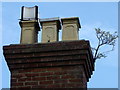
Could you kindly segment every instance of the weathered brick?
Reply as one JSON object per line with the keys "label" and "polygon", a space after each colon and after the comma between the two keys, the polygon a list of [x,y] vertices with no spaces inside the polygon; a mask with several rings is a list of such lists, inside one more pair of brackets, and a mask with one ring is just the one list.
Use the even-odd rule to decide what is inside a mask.
{"label": "weathered brick", "polygon": [[36,86],[32,86],[30,87],[36,90],[46,90],[44,89],[48,86],[46,85],[34,85]]}
{"label": "weathered brick", "polygon": [[32,80],[35,81],[42,81],[45,80],[43,81],[47,80],[47,77],[32,77]]}
{"label": "weathered brick", "polygon": [[53,75],[55,76],[48,76],[46,77],[48,81],[49,80],[56,80],[60,79],[60,76]]}
{"label": "weathered brick", "polygon": [[94,63],[91,51],[89,42],[84,40],[80,41],[79,40],[77,41],[61,42],[47,43],[43,43],[27,45],[16,45],[4,46],[3,49],[6,60],[8,65],[11,72],[11,87],[18,88],[86,88],[87,86],[87,82],[92,74],[92,72],[94,69]]}
{"label": "weathered brick", "polygon": [[24,83],[15,82],[11,82],[11,85],[14,86],[24,86]]}
{"label": "weathered brick", "polygon": [[[31,86],[21,86],[20,88],[19,86],[17,90],[20,89],[18,90],[22,89],[27,88],[27,90],[29,90],[31,88]],[[28,89],[28,88],[29,88],[29,89]]]}
{"label": "weathered brick", "polygon": [[45,76],[54,75],[54,73],[52,72],[44,72],[39,74],[41,75],[39,76]]}
{"label": "weathered brick", "polygon": [[53,84],[54,83],[53,80],[49,80],[51,81],[40,81],[39,84],[40,86],[41,84],[44,85]]}
{"label": "weathered brick", "polygon": [[62,74],[61,79],[71,79],[78,78],[76,76],[72,75],[63,75]]}
{"label": "weathered brick", "polygon": [[25,74],[25,76],[29,77],[40,76],[40,73],[29,73]]}
{"label": "weathered brick", "polygon": [[36,69],[32,68],[34,69],[29,69],[19,70],[19,73],[29,73],[27,72],[32,73],[33,73],[36,72],[34,73],[39,72],[37,73],[44,71],[46,71],[46,68],[38,68]]}
{"label": "weathered brick", "polygon": [[70,79],[69,82],[74,82],[72,83],[79,82],[80,83],[84,81],[80,78],[81,79],[78,78],[76,79]]}
{"label": "weathered brick", "polygon": [[34,85],[38,85],[38,82],[25,82],[25,85],[30,85],[30,86]]}
{"label": "weathered brick", "polygon": [[16,78],[25,77],[27,76],[23,73],[17,73],[15,74],[16,73],[12,74],[12,77]]}
{"label": "weathered brick", "polygon": [[62,69],[58,67],[54,67],[56,68],[46,68],[46,71],[61,71]]}
{"label": "weathered brick", "polygon": [[67,71],[61,70],[63,71],[54,72],[55,75],[64,75],[68,74]]}
{"label": "weathered brick", "polygon": [[32,81],[32,78],[31,77],[28,77],[24,78],[19,78],[18,81],[19,82],[31,81]]}
{"label": "weathered brick", "polygon": [[60,83],[63,84],[61,83],[67,84],[68,82],[67,78],[66,80],[60,79],[58,80],[54,80],[54,83],[58,83],[56,84]]}
{"label": "weathered brick", "polygon": [[54,88],[52,87],[57,88],[61,88],[61,84],[51,84],[46,86],[48,87],[46,88]]}

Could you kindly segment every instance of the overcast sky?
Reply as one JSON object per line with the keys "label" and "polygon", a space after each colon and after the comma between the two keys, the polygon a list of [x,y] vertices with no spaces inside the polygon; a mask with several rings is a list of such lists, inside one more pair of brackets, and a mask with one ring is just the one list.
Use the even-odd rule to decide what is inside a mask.
{"label": "overcast sky", "polygon": [[[102,2],[104,3],[98,2],[84,2],[86,3],[80,2],[73,3],[68,2],[60,3],[47,2],[41,3],[29,3],[23,2],[25,3],[19,2],[20,3],[14,2],[6,2],[2,3],[2,45],[17,44],[19,44],[20,40],[20,34],[21,30],[19,25],[19,21],[21,14],[21,8],[22,6],[31,7],[37,5],[39,8],[39,18],[44,18],[61,17],[59,18],[68,17],[75,17],[73,16],[79,17],[80,21],[82,27],[79,32],[79,40],[83,39],[88,40],[89,40],[92,47],[95,47],[97,44],[97,40],[95,34],[94,28],[101,28],[102,30],[109,31],[112,33],[116,31],[118,31],[118,3],[116,2]],[[95,70],[93,73],[93,74],[88,83],[88,88],[117,88],[118,86],[118,43],[116,43],[116,46],[114,51],[109,53],[107,58],[104,58],[95,62]],[[10,73],[7,65],[5,60],[3,56],[2,57],[2,83],[2,88],[9,88],[10,86]],[[41,40],[41,32],[39,32],[39,44]],[[105,48],[101,49],[102,50],[107,50],[106,46]],[[61,39],[61,30],[60,32],[60,41]],[[0,54],[2,53],[0,50]]]}

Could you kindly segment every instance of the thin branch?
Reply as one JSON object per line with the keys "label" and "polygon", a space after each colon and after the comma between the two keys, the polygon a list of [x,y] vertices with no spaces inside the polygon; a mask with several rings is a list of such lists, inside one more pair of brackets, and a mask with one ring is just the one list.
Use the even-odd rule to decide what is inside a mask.
{"label": "thin branch", "polygon": [[100,47],[100,45],[98,45],[95,53],[94,60],[98,59],[97,58],[98,51]]}
{"label": "thin branch", "polygon": [[[98,44],[97,48],[93,48],[91,49],[95,51],[94,54],[95,52],[94,56],[94,60],[99,59],[103,57],[105,58],[107,56],[105,54],[108,52],[115,50],[114,49],[115,44],[116,40],[118,37],[118,35],[116,35],[117,33],[116,31],[114,34],[110,34],[109,32],[102,31],[100,28],[96,29],[95,27],[96,35],[96,36],[98,40]],[[100,47],[106,46],[104,45],[108,45],[112,46],[112,49],[105,52],[102,52],[102,53],[99,51]]]}

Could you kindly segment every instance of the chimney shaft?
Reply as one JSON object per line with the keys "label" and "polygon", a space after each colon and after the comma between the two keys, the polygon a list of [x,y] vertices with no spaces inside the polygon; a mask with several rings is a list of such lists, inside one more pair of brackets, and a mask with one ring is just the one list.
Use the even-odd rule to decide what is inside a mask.
{"label": "chimney shaft", "polygon": [[[19,45],[14,45],[4,46],[3,49],[3,53],[11,73],[11,88],[63,88],[79,88],[83,90],[87,90],[87,83],[91,77],[92,73],[94,70],[94,63],[89,41],[82,40],[78,40],[78,31],[80,27],[79,19],[78,17],[68,18],[64,18],[61,20],[63,25],[62,37],[62,41],[57,42],[59,37],[58,35],[59,29],[61,29],[59,18],[40,19],[40,23],[42,27],[42,43],[37,43],[38,41],[38,32],[40,29],[39,24],[37,18],[37,11],[38,9],[36,5],[34,8],[30,8],[22,7],[23,16],[21,21],[19,22],[21,27],[21,38],[20,43]],[[29,13],[35,11],[33,14],[29,14]],[[68,41],[70,40],[75,40],[73,41]],[[47,43],[47,42],[51,42],[52,43]],[[69,40],[66,42],[64,41]]]}
{"label": "chimney shaft", "polygon": [[32,20],[28,21],[21,21],[19,22],[21,27],[21,33],[20,44],[33,44],[38,42],[38,32],[40,29],[39,25],[37,20]]}
{"label": "chimney shaft", "polygon": [[38,6],[30,7],[24,7],[23,5],[21,12],[21,21],[19,23],[21,27],[21,33],[20,44],[33,44],[38,42],[38,32],[40,29],[38,21]]}
{"label": "chimney shaft", "polygon": [[74,40],[79,40],[79,36],[78,35],[79,28],[81,28],[79,21],[79,18],[77,17],[74,17],[70,18],[62,18],[61,20],[63,25],[62,28],[63,29],[62,32],[62,39],[63,41]]}
{"label": "chimney shaft", "polygon": [[41,19],[40,21],[42,28],[42,41],[41,39],[42,43],[52,42],[55,42],[59,40],[59,29],[61,29],[61,27],[60,23],[59,18],[48,18],[44,19]]}

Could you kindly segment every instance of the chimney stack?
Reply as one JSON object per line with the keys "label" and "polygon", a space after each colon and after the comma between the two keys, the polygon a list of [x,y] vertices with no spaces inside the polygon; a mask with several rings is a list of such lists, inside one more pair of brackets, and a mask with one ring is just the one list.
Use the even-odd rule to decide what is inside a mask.
{"label": "chimney stack", "polygon": [[[3,46],[3,53],[8,66],[11,73],[11,88],[40,88],[77,88],[86,90],[87,88],[87,83],[91,77],[92,74],[94,70],[94,64],[93,57],[89,41],[83,40],[78,40],[78,31],[81,26],[80,27],[79,19],[78,17],[68,18],[62,18],[62,23],[63,27],[62,34],[62,40],[64,41],[58,41],[58,33],[61,28],[61,26],[59,18],[40,19],[40,23],[42,27],[42,43],[37,43],[37,36],[38,32],[40,29],[37,17],[37,6],[29,8],[22,7],[22,17],[20,23],[21,29],[22,27],[21,34],[21,40],[20,44],[16,45],[13,45]],[[47,43],[47,42],[51,42],[52,43]]]}

